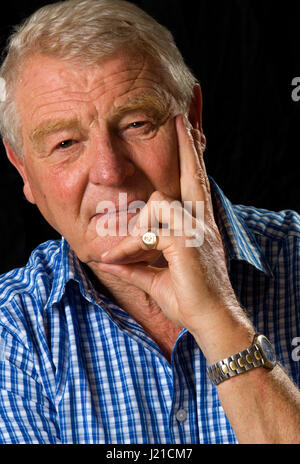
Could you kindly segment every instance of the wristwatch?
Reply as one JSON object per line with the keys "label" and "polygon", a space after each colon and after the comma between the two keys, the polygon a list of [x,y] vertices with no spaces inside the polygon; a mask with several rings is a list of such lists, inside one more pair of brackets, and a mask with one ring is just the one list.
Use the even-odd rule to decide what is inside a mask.
{"label": "wristwatch", "polygon": [[207,372],[208,376],[213,384],[217,385],[226,380],[232,377],[246,372],[256,367],[263,367],[272,370],[277,363],[275,351],[271,343],[266,336],[259,334],[255,334],[252,343],[250,347],[240,352],[222,360],[208,367]]}

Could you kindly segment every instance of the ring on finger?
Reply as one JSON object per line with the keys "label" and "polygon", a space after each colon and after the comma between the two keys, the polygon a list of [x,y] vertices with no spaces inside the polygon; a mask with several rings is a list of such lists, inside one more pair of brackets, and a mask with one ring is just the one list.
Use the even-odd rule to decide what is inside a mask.
{"label": "ring on finger", "polygon": [[143,243],[150,249],[154,249],[157,247],[158,241],[158,236],[152,231],[148,231],[143,234],[142,239]]}

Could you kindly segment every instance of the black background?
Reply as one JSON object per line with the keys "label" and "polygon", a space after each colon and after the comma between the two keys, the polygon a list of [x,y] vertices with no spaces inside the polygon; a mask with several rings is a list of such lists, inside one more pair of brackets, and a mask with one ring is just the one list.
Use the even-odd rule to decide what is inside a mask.
{"label": "black background", "polygon": [[[292,79],[300,74],[300,7],[296,1],[277,2],[269,0],[139,0],[133,1],[170,29],[187,63],[198,79],[202,87],[204,101],[203,126],[207,138],[206,163],[208,172],[217,182],[233,203],[245,204],[273,210],[292,209],[300,211],[298,154],[300,138],[300,104],[292,100]],[[17,172],[8,162],[1,144],[0,156],[0,273],[25,264],[33,248],[43,241],[58,237],[57,233],[47,225],[36,208],[25,200],[22,189],[22,182]],[[12,0],[1,10],[0,45],[3,49],[11,27],[43,5],[54,2],[33,0],[19,2]]]}

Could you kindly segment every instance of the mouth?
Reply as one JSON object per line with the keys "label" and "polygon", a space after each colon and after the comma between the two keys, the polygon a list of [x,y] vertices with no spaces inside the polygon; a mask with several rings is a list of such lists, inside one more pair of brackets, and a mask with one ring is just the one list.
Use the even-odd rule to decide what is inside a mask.
{"label": "mouth", "polygon": [[114,218],[117,220],[123,217],[134,217],[134,216],[139,214],[140,211],[132,211],[128,210],[124,209],[126,210],[120,210],[110,211],[102,213],[98,213],[93,216],[91,220],[96,220],[102,219],[102,221],[108,220],[112,220]]}
{"label": "mouth", "polygon": [[134,199],[129,202],[124,201],[122,202],[119,197],[119,202],[106,201],[102,201],[97,204],[96,212],[91,219],[96,229],[97,235],[102,236],[126,236],[131,233],[138,219],[140,212],[146,204],[144,201]]}
{"label": "mouth", "polygon": [[141,200],[132,200],[126,204],[121,205],[119,204],[115,206],[113,202],[107,201],[99,202],[96,208],[96,214],[92,215],[92,219],[98,219],[105,216],[107,218],[116,216],[133,215],[140,213],[141,209],[147,204]]}

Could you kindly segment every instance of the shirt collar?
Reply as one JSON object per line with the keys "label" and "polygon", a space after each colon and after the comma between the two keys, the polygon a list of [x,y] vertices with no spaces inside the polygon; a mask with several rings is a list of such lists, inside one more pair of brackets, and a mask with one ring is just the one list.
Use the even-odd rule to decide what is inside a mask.
{"label": "shirt collar", "polygon": [[274,278],[270,265],[267,260],[253,233],[249,228],[243,218],[235,211],[234,207],[213,179],[209,177],[211,188],[215,219],[219,229],[223,241],[228,267],[230,267],[230,260],[237,260],[244,261],[253,266],[260,271],[264,273],[269,277]]}
{"label": "shirt collar", "polygon": [[71,248],[66,239],[62,237],[59,251],[57,255],[57,259],[54,265],[54,277],[52,287],[46,306],[51,306],[55,303],[59,302],[64,295],[67,284],[72,281],[78,285],[81,293],[87,300],[95,304],[99,300],[98,295],[84,271],[80,262],[75,253]]}

